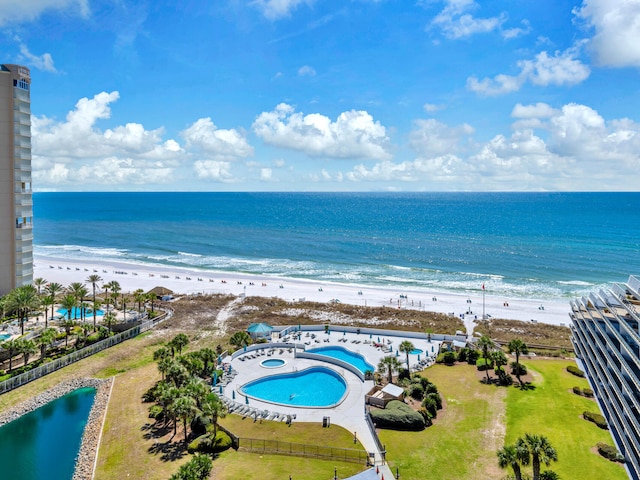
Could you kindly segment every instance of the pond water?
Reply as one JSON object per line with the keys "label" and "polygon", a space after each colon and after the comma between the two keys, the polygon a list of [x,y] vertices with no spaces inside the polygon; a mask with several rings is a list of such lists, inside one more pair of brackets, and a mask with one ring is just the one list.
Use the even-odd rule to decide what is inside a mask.
{"label": "pond water", "polygon": [[79,451],[83,432],[97,392],[94,388],[81,388],[47,404],[5,425],[0,428],[0,457],[3,463],[1,477],[13,480],[70,480],[73,475],[76,457]]}

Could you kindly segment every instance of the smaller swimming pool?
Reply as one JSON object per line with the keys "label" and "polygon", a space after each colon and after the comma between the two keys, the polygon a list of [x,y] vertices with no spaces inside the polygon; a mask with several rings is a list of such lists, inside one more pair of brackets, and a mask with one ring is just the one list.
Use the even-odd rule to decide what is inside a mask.
{"label": "smaller swimming pool", "polygon": [[12,336],[9,334],[0,334],[0,341],[4,341],[10,338]]}
{"label": "smaller swimming pool", "polygon": [[336,346],[330,346],[328,347],[322,347],[306,350],[307,352],[326,356],[344,361],[354,366],[364,374],[364,373],[368,371],[375,372],[375,367],[367,362],[364,356],[358,353],[353,352],[342,347]]}
{"label": "smaller swimming pool", "polygon": [[263,367],[268,368],[277,368],[281,367],[286,364],[286,361],[282,359],[274,358],[276,359],[268,359],[264,360],[259,364]]}
{"label": "smaller swimming pool", "polygon": [[423,350],[421,349],[414,348],[411,352],[410,350],[410,354],[418,355],[423,353]]}

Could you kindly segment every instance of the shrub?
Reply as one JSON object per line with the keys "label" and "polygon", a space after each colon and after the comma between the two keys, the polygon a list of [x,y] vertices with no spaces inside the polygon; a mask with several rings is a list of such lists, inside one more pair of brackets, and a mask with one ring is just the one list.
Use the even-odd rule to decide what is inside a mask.
{"label": "shrub", "polygon": [[425,394],[438,393],[438,390],[435,384],[434,384],[430,382],[426,385],[425,390]]}
{"label": "shrub", "polygon": [[573,365],[570,365],[566,367],[566,369],[567,371],[572,374],[579,377],[583,377],[585,376],[584,372],[580,370],[580,369]]}
{"label": "shrub", "polygon": [[583,411],[583,417],[587,420],[588,420],[594,423],[600,428],[604,429],[608,429],[608,426],[606,420],[601,414],[587,411]]}
{"label": "shrub", "polygon": [[384,410],[376,409],[371,409],[371,415],[375,424],[379,428],[384,428],[396,430],[413,431],[419,431],[424,429],[426,424],[423,415],[413,410],[407,405],[402,402],[397,400],[390,401]]}
{"label": "shrub", "polygon": [[467,348],[462,348],[458,353],[457,361],[462,362],[466,362],[467,360],[468,353],[469,349]]}
{"label": "shrub", "polygon": [[189,443],[187,449],[189,453],[193,453],[197,452],[204,453],[216,453],[221,452],[230,448],[232,444],[231,438],[223,430],[219,430],[214,440],[213,441],[210,434],[205,434],[198,437],[196,439]]}
{"label": "shrub", "polygon": [[424,408],[419,408],[418,412],[423,418],[427,427],[432,425],[433,423],[432,418],[433,418],[429,411]]}
{"label": "shrub", "polygon": [[191,429],[195,435],[204,435],[207,431],[207,427],[211,422],[209,417],[204,415],[199,414],[194,417],[190,424]]}
{"label": "shrub", "polygon": [[164,410],[162,406],[158,405],[152,405],[149,409],[149,418],[151,418],[157,420],[162,419],[164,416]]}
{"label": "shrub", "polygon": [[467,363],[471,365],[475,365],[478,358],[480,358],[480,353],[478,350],[470,349],[469,350],[467,354]]}
{"label": "shrub", "polygon": [[582,393],[585,397],[592,398],[594,397],[594,393],[592,389],[588,388],[584,388],[583,390],[582,388]]}
{"label": "shrub", "polygon": [[157,393],[156,388],[157,388],[157,384],[148,389],[142,396],[142,401],[146,403],[155,401],[157,397]]}
{"label": "shrub", "polygon": [[526,366],[521,363],[513,362],[512,361],[510,365],[511,369],[511,373],[514,375],[518,375],[522,376],[527,374],[527,371]]}
{"label": "shrub", "polygon": [[604,443],[597,443],[597,447],[599,454],[611,461],[619,462],[623,463],[626,461],[622,455],[621,456],[615,447]]}
{"label": "shrub", "polygon": [[425,397],[422,403],[422,407],[428,411],[432,418],[437,416],[437,404],[435,399],[430,396],[426,396],[428,397]]}
{"label": "shrub", "polygon": [[476,366],[479,371],[482,371],[489,370],[493,368],[493,364],[492,360],[483,358],[484,357],[479,357],[476,362]]}
{"label": "shrub", "polygon": [[204,480],[209,478],[212,467],[212,460],[206,455],[197,454],[190,461],[180,467],[177,473],[171,476],[169,480]]}
{"label": "shrub", "polygon": [[436,358],[436,363],[440,363],[438,364],[444,363],[444,353],[439,353]]}
{"label": "shrub", "polygon": [[574,386],[573,389],[573,393],[577,394],[578,395],[582,395],[583,393],[581,388],[577,386]]}
{"label": "shrub", "polygon": [[546,470],[540,473],[540,480],[560,480],[560,476],[555,472],[551,470]]}
{"label": "shrub", "polygon": [[423,399],[424,395],[424,390],[423,386],[419,383],[415,383],[410,386],[409,391],[409,396],[418,401]]}
{"label": "shrub", "polygon": [[429,393],[427,396],[427,397],[432,399],[435,401],[436,407],[438,410],[442,409],[442,399],[439,393],[435,392],[437,393]]}
{"label": "shrub", "polygon": [[443,360],[446,365],[452,365],[454,364],[456,360],[456,356],[454,352],[448,351],[446,352],[445,352],[443,356]]}

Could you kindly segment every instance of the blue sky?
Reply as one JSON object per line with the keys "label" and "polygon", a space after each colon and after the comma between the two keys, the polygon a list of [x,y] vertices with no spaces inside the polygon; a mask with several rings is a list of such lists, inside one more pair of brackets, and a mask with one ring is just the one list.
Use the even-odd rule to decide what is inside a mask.
{"label": "blue sky", "polygon": [[637,190],[640,140],[640,0],[252,0],[148,0],[6,0],[0,3],[0,61],[25,65],[31,69],[33,184],[38,191],[443,191]]}

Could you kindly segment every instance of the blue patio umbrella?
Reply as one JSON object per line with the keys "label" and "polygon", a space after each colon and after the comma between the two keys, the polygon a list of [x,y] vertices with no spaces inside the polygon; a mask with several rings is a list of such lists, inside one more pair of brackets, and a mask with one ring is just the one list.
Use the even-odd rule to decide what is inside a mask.
{"label": "blue patio umbrella", "polygon": [[249,400],[247,396],[245,394],[245,403],[248,404],[249,404]]}
{"label": "blue patio umbrella", "polygon": [[346,330],[343,330],[343,336],[347,335],[346,334]]}
{"label": "blue patio umbrella", "polygon": [[219,364],[222,363],[222,359],[221,355],[218,355],[217,363]]}
{"label": "blue patio umbrella", "polygon": [[372,339],[372,334],[370,332],[370,339]]}
{"label": "blue patio umbrella", "polygon": [[431,348],[433,354],[434,351],[434,346],[432,344]]}
{"label": "blue patio umbrella", "polygon": [[379,344],[381,341],[379,336],[377,339]]}
{"label": "blue patio umbrella", "polygon": [[396,357],[400,356],[399,355],[399,351],[396,351]]}
{"label": "blue patio umbrella", "polygon": [[269,334],[273,331],[273,327],[265,323],[253,323],[247,328],[247,332],[253,336],[253,337],[258,336],[265,336]]}
{"label": "blue patio umbrella", "polygon": [[222,383],[219,387],[219,393],[222,394],[223,392],[223,388]]}
{"label": "blue patio umbrella", "polygon": [[232,367],[233,366],[229,365],[229,375],[232,371]]}
{"label": "blue patio umbrella", "polygon": [[417,356],[418,359],[418,363],[420,360],[420,354],[418,354],[418,358]]}
{"label": "blue patio umbrella", "polygon": [[218,377],[217,376],[217,372],[214,372],[213,381],[212,385],[215,386],[217,385],[217,381]]}
{"label": "blue patio umbrella", "polygon": [[391,345],[389,345],[389,346],[391,353],[393,350],[393,349]]}
{"label": "blue patio umbrella", "polygon": [[235,400],[235,395],[236,397],[235,393],[235,390],[233,390],[232,393],[232,399]]}
{"label": "blue patio umbrella", "polygon": [[245,345],[244,345],[244,350],[245,354],[247,350],[247,346]]}

